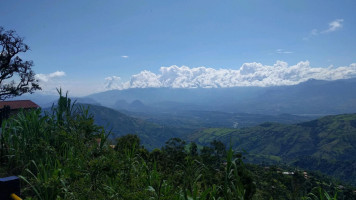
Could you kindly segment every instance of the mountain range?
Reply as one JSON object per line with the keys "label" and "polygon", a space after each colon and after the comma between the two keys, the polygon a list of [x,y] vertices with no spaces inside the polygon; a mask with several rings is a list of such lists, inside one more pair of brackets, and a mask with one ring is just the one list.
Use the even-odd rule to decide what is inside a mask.
{"label": "mountain range", "polygon": [[232,112],[237,113],[268,114],[268,115],[283,114],[314,115],[319,116],[331,114],[339,114],[356,112],[356,78],[331,81],[316,80],[312,79],[297,85],[272,87],[244,87],[222,88],[191,88],[187,89],[177,88],[137,88],[122,90],[114,90],[93,94],[86,97],[100,103],[104,106],[122,110],[148,112],[170,112],[194,110]]}
{"label": "mountain range", "polygon": [[[122,111],[159,114],[196,111],[216,111],[230,113],[243,113],[272,115],[289,114],[318,117],[331,114],[356,113],[356,78],[329,81],[319,80],[312,79],[297,85],[269,87],[243,87],[221,88],[134,88],[123,90],[112,90],[93,94],[83,97],[70,97],[80,103],[100,105]],[[30,99],[42,107],[49,107],[54,103],[59,96],[53,95],[32,94],[18,97],[13,99]]]}

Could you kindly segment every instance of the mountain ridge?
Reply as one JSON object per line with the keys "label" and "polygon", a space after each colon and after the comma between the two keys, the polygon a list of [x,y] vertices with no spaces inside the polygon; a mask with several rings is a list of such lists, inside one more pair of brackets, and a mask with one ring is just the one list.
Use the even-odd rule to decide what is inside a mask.
{"label": "mountain ridge", "polygon": [[[322,115],[348,113],[356,112],[356,81],[355,77],[350,79],[346,79],[330,81],[318,80],[310,80],[297,85],[285,86],[261,87],[243,87],[221,88],[135,88],[123,90],[113,90],[94,94],[86,96],[95,100],[105,106],[117,109],[119,107],[114,104],[118,101],[122,101],[132,102],[138,100],[148,107],[152,110],[162,111],[187,110],[201,110],[212,111],[235,112],[258,114],[280,114],[284,113],[293,114],[318,114]],[[130,111],[130,107],[122,107],[122,109],[126,109]],[[164,103],[169,101],[170,104]]]}

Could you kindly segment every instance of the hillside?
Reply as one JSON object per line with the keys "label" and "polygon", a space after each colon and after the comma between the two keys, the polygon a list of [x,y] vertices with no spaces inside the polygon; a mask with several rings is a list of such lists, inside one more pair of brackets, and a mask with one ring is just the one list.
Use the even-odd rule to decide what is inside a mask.
{"label": "hillside", "polygon": [[239,129],[213,128],[199,131],[189,137],[190,140],[205,145],[216,139],[222,141],[226,144],[231,144],[234,149],[243,150],[248,153],[247,158],[254,162],[283,162],[293,164],[307,169],[318,170],[351,182],[355,185],[356,169],[356,114],[345,114],[343,115],[329,116],[307,122],[291,125],[286,125],[274,123],[265,123],[255,127]]}
{"label": "hillside", "polygon": [[294,123],[302,121],[305,121],[311,117],[304,117],[285,114],[273,116],[256,114],[236,113],[230,113],[210,111],[185,111],[173,113],[143,113],[129,112],[124,110],[120,111],[98,105],[82,104],[90,107],[90,111],[94,116],[96,124],[103,126],[108,130],[112,130],[111,138],[115,138],[129,133],[139,135],[144,143],[145,146],[149,148],[157,148],[163,145],[170,137],[178,137],[183,138],[199,129],[213,127],[244,127],[253,126],[267,121],[271,121],[283,123]]}
{"label": "hillside", "polygon": [[128,114],[128,115],[143,119],[147,121],[167,126],[180,128],[184,127],[186,128],[197,129],[213,127],[238,128],[255,126],[265,122],[276,122],[286,124],[292,124],[311,120],[317,118],[314,116],[302,116],[286,114],[272,115],[255,114],[243,113],[238,113],[214,111],[187,110],[172,112],[155,113],[151,112],[132,112],[123,110],[121,111]]}
{"label": "hillside", "polygon": [[113,139],[127,134],[135,134],[139,136],[143,144],[149,149],[156,148],[162,146],[169,138],[176,137],[180,133],[179,130],[170,128],[165,126],[161,126],[153,123],[150,123],[140,119],[131,117],[124,114],[115,110],[105,107],[96,105],[92,105],[82,104],[90,107],[89,112],[93,114],[95,123],[103,127],[107,130],[111,130],[111,136],[109,137]]}

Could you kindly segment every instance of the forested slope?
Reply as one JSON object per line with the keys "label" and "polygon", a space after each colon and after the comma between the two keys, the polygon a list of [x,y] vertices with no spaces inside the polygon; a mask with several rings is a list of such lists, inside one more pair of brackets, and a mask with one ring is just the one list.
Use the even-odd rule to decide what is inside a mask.
{"label": "forested slope", "polygon": [[330,174],[355,183],[356,171],[356,167],[354,163],[356,163],[356,114],[346,114],[344,115],[328,116],[316,120],[292,125],[286,125],[274,123],[265,123],[255,127],[239,129],[223,129],[217,128],[201,130],[191,136],[190,140],[195,141],[200,144],[204,145],[216,139],[222,141],[226,144],[231,144],[234,149],[247,151],[249,159],[253,162],[284,162],[310,169],[317,170]]}

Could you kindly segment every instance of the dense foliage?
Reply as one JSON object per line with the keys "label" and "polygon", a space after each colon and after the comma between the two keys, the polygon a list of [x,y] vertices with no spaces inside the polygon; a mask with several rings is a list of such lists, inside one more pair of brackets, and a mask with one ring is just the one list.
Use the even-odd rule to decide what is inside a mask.
{"label": "dense foliage", "polygon": [[[142,146],[139,138],[135,135],[127,135],[116,139],[114,147],[108,140],[109,134],[101,127],[94,124],[94,120],[87,108],[81,106],[75,107],[67,96],[59,96],[58,105],[43,115],[40,109],[27,112],[21,112],[2,124],[0,158],[0,176],[19,175],[22,181],[22,196],[28,199],[40,199],[44,200],[63,199],[154,199],[169,200],[180,199],[184,200],[223,199],[302,199],[313,198],[317,195],[325,198],[336,193],[336,185],[318,179],[306,178],[300,172],[290,176],[281,174],[282,169],[272,168],[268,169],[254,165],[244,165],[241,154],[235,152],[230,148],[227,152],[225,146],[222,142],[214,140],[208,145],[201,147],[194,143],[189,144],[178,138],[172,138],[160,149],[156,149],[150,152]],[[351,190],[346,188],[335,196],[341,198],[354,198]]]}

